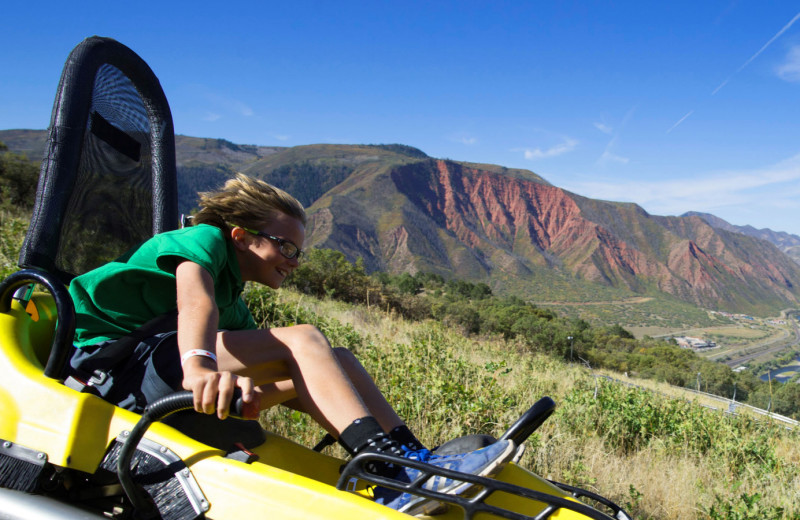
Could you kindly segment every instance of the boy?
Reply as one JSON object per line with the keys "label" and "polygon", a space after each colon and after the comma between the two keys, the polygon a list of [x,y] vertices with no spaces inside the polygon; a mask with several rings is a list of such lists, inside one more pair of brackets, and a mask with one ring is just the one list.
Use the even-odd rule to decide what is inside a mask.
{"label": "boy", "polygon": [[[306,213],[297,200],[273,186],[240,174],[228,181],[220,191],[201,194],[200,210],[190,227],[157,235],[118,259],[74,279],[70,288],[77,312],[76,349],[70,364],[77,374],[86,376],[98,368],[112,375],[100,390],[104,398],[125,408],[141,411],[149,402],[180,389],[193,391],[195,410],[225,419],[235,387],[241,389],[248,417],[257,417],[259,411],[281,403],[309,414],[350,453],[382,452],[479,475],[495,474],[512,455],[515,447],[507,440],[469,454],[445,456],[431,455],[401,420],[354,356],[345,349],[333,349],[318,329],[308,325],[259,330],[240,296],[245,282],[252,281],[277,289],[298,264],[305,235]],[[142,337],[122,366],[109,366],[119,339],[141,331],[144,324],[177,310],[177,330]],[[409,514],[428,512],[436,505],[423,498],[382,488],[375,488],[376,501]],[[412,481],[419,471],[376,463],[369,470],[404,481]],[[445,492],[461,492],[464,486],[447,479],[430,479],[436,488]]]}

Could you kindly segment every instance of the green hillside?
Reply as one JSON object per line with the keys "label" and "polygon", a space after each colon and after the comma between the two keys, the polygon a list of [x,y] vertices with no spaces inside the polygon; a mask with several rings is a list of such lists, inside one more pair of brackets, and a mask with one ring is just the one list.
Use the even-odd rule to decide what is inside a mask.
{"label": "green hillside", "polygon": [[[337,345],[353,350],[412,427],[431,447],[464,434],[483,433],[498,435],[538,398],[550,395],[559,405],[555,414],[534,434],[520,463],[542,476],[590,489],[622,505],[638,519],[668,520],[689,519],[740,520],[799,519],[800,434],[767,421],[757,421],[748,416],[730,417],[702,406],[687,394],[670,397],[603,378],[580,362],[570,363],[552,353],[532,352],[520,338],[509,341],[497,336],[465,336],[462,331],[435,320],[411,321],[373,305],[351,305],[329,299],[318,299],[290,290],[273,291],[253,289],[247,295],[261,322],[274,326],[297,323],[314,323]],[[261,418],[265,426],[307,445],[314,445],[325,433],[304,414],[276,407]]]}

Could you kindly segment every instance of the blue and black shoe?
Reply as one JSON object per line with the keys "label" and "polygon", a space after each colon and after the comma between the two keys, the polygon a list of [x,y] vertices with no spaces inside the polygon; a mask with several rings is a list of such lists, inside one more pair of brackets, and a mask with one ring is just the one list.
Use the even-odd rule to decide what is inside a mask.
{"label": "blue and black shoe", "polygon": [[[453,455],[434,455],[427,449],[416,451],[405,450],[404,457],[408,459],[427,463],[434,466],[479,476],[492,476],[498,473],[513,456],[516,450],[513,441],[503,440],[472,452]],[[432,514],[442,511],[442,504],[431,499],[383,487],[377,486],[372,490],[375,501],[386,506],[411,515]],[[473,485],[467,482],[450,479],[442,476],[433,475],[421,486],[425,489],[455,495],[463,494]],[[419,477],[422,472],[416,469],[403,467],[393,478],[401,482],[410,483]]]}

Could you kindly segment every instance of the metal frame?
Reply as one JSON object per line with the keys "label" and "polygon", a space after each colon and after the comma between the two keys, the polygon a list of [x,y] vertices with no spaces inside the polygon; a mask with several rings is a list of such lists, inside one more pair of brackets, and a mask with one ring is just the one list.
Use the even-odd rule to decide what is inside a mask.
{"label": "metal frame", "polygon": [[[566,509],[580,513],[593,520],[616,520],[610,516],[582,503],[489,478],[477,476],[447,469],[416,461],[379,453],[364,453],[353,458],[345,467],[337,484],[338,490],[347,490],[353,479],[362,480],[373,484],[424,497],[443,503],[461,508],[465,514],[465,520],[472,520],[477,513],[485,513],[512,520],[544,520],[549,518],[560,509]],[[534,517],[495,506],[486,503],[487,498],[497,492],[510,494],[530,500],[546,504],[546,508]],[[463,496],[450,495],[426,489],[422,486],[431,478],[436,476],[470,483],[481,489],[473,496],[468,498]],[[366,468],[366,464],[378,461],[419,470],[422,474],[412,482],[407,483],[370,473]],[[627,515],[623,517],[617,516],[617,520],[628,519]],[[618,506],[614,506],[617,512],[622,511]]]}

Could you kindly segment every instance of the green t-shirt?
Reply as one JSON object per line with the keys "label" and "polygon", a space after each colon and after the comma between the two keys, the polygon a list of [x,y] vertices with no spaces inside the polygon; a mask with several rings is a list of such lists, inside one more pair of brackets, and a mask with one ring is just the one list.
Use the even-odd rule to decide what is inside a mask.
{"label": "green t-shirt", "polygon": [[256,325],[242,298],[243,282],[233,247],[227,242],[221,230],[213,226],[202,224],[157,235],[129,251],[118,259],[77,277],[70,284],[69,291],[75,304],[77,323],[74,343],[77,348],[126,335],[154,318],[177,308],[175,269],[182,259],[194,262],[209,271],[214,283],[215,298],[219,311],[219,328],[229,330],[255,329]]}

